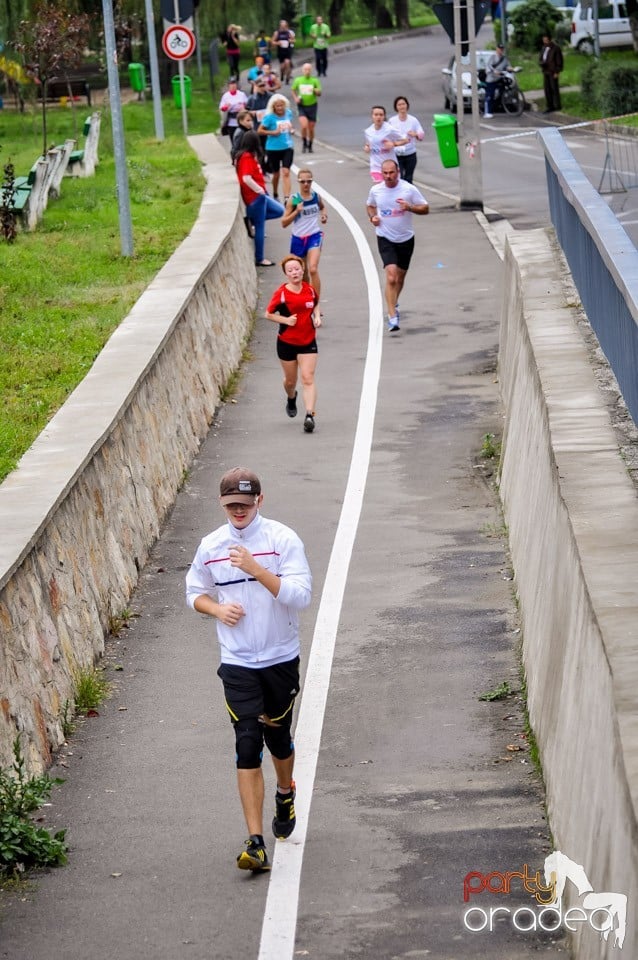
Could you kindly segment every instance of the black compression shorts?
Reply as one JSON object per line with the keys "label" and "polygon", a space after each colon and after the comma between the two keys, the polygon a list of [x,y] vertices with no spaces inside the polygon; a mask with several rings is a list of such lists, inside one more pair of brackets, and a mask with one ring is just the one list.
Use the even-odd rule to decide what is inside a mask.
{"label": "black compression shorts", "polygon": [[299,691],[299,656],[290,661],[266,667],[254,669],[233,664],[221,663],[217,673],[223,683],[226,705],[232,722],[253,718],[259,718],[265,714],[270,720],[286,725],[290,723],[295,698]]}

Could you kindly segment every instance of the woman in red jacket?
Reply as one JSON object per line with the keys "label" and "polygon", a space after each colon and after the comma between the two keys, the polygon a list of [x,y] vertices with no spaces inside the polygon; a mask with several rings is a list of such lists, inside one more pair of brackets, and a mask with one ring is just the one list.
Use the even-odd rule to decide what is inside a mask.
{"label": "woman in red jacket", "polygon": [[314,379],[317,360],[317,347],[315,331],[321,324],[317,293],[311,285],[304,280],[305,266],[302,259],[294,255],[288,255],[280,262],[287,280],[274,293],[265,312],[266,319],[279,323],[279,332],[277,340],[277,353],[284,375],[283,383],[287,398],[285,411],[289,417],[296,417],[297,380],[300,375],[306,412],[303,428],[306,433],[313,433],[315,426],[316,388]]}
{"label": "woman in red jacket", "polygon": [[248,130],[243,137],[240,149],[235,160],[235,167],[247,216],[254,226],[255,257],[257,266],[274,266],[273,261],[264,258],[265,224],[266,220],[281,218],[284,212],[284,206],[267,194],[261,162],[262,156],[261,143],[257,133]]}

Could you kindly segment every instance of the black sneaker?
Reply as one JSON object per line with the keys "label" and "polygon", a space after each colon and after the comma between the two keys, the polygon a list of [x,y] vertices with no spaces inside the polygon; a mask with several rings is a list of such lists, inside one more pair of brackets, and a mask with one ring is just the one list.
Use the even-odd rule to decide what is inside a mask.
{"label": "black sneaker", "polygon": [[270,871],[271,867],[262,837],[256,835],[252,835],[246,842],[246,849],[237,858],[237,864],[238,868],[258,872],[263,872]]}
{"label": "black sneaker", "polygon": [[293,833],[296,823],[296,818],[294,804],[296,793],[294,780],[291,784],[291,793],[283,796],[278,792],[276,794],[276,811],[272,823],[273,832],[275,837],[279,839],[286,839]]}
{"label": "black sneaker", "polygon": [[303,426],[304,432],[311,433],[315,430],[315,423],[314,416],[308,412],[305,417]]}
{"label": "black sneaker", "polygon": [[287,398],[286,405],[286,412],[289,417],[293,418],[297,416],[297,404],[296,406],[297,391],[293,398]]}

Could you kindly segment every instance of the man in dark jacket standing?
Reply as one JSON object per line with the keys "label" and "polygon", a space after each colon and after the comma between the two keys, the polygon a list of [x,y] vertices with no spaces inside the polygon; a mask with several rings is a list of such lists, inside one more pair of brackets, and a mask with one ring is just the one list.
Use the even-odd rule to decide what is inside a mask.
{"label": "man in dark jacket standing", "polygon": [[543,73],[546,107],[543,113],[547,114],[561,109],[561,101],[559,85],[559,75],[563,68],[563,55],[560,47],[547,32],[542,39],[543,45],[539,57],[539,64]]}

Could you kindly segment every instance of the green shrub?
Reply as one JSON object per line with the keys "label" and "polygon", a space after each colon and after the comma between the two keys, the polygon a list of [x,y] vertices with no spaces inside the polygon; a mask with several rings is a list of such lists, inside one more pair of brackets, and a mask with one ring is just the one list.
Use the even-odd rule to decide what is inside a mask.
{"label": "green shrub", "polygon": [[587,63],[583,69],[581,76],[581,93],[584,101],[592,105],[596,103],[595,85],[596,81],[596,75],[601,61],[591,58]]}
{"label": "green shrub", "polygon": [[631,61],[622,62],[592,59],[585,67],[582,74],[581,85],[583,99],[600,110],[603,116],[614,116],[636,112],[638,108],[638,63]]}
{"label": "green shrub", "polygon": [[14,761],[11,770],[0,769],[0,876],[20,873],[33,866],[54,866],[66,863],[65,831],[61,830],[52,835],[47,829],[36,826],[29,816],[49,799],[53,786],[64,782],[59,779],[53,779],[46,775],[28,778],[25,771],[25,766],[18,738],[13,745]]}
{"label": "green shrub", "polygon": [[563,16],[561,20],[555,24],[553,36],[556,42],[562,47],[566,47],[569,43],[571,32],[571,18]]}
{"label": "green shrub", "polygon": [[556,24],[560,23],[563,18],[562,13],[547,0],[529,0],[515,9],[509,18],[513,31],[514,44],[522,49],[530,51],[540,51],[543,35],[547,33],[554,35]]}

